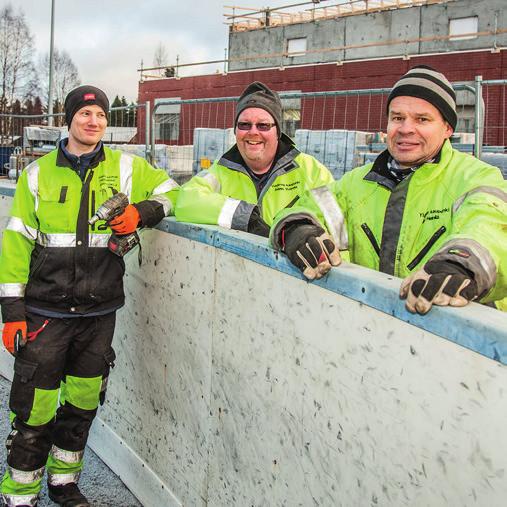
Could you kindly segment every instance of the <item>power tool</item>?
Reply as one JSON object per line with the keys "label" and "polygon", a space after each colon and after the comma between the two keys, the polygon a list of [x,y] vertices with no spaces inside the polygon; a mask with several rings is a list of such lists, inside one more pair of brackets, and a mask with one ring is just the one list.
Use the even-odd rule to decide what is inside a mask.
{"label": "power tool", "polygon": [[[108,223],[117,216],[123,213],[129,204],[129,200],[126,194],[120,192],[115,194],[101,205],[96,212],[90,219],[88,222],[91,226],[99,220],[103,220]],[[111,252],[121,257],[122,257],[140,243],[140,239],[136,230],[132,233],[124,235],[118,235],[113,232],[108,241],[108,247]]]}

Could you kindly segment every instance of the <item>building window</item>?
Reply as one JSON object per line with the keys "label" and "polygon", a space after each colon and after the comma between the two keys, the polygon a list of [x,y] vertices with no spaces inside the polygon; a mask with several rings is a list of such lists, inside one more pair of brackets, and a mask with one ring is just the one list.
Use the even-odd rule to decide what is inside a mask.
{"label": "building window", "polygon": [[[171,105],[162,105],[158,107],[155,113],[155,137],[157,141],[165,142],[172,141],[177,141],[179,138],[179,129],[181,105],[179,104],[173,104]],[[158,103],[168,99],[155,99],[155,105]],[[180,98],[175,97],[171,97],[170,100],[180,100]]]}
{"label": "building window", "polygon": [[287,56],[293,56],[300,55],[305,53],[307,49],[307,40],[306,36],[301,38],[295,38],[287,40]]}
{"label": "building window", "polygon": [[461,18],[454,19],[450,19],[449,24],[449,30],[450,40],[461,40],[472,39],[477,38],[478,24],[478,16]]}
{"label": "building window", "polygon": [[282,123],[281,127],[282,131],[290,137],[294,138],[296,130],[300,128],[301,122],[301,98],[295,99],[281,99],[282,105]]}

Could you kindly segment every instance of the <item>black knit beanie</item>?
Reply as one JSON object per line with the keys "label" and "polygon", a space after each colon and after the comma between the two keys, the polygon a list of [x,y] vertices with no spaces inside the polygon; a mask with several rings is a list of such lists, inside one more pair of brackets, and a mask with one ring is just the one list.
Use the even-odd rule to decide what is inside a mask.
{"label": "black knit beanie", "polygon": [[238,118],[242,111],[248,108],[260,108],[270,113],[274,120],[279,138],[281,135],[282,106],[279,95],[262,83],[256,81],[247,86],[238,100],[234,125],[236,125]]}
{"label": "black knit beanie", "polygon": [[423,99],[430,103],[439,110],[443,117],[454,130],[457,123],[456,100],[456,96],[451,84],[443,74],[430,67],[421,65],[411,69],[404,75],[400,79],[393,87],[387,102],[387,111],[389,111],[389,104],[395,97],[402,96],[410,96]]}
{"label": "black knit beanie", "polygon": [[64,106],[66,123],[70,127],[71,122],[76,112],[83,107],[87,105],[97,105],[102,108],[105,113],[107,114],[109,110],[109,102],[105,93],[98,88],[88,85],[82,85],[69,92],[65,100]]}

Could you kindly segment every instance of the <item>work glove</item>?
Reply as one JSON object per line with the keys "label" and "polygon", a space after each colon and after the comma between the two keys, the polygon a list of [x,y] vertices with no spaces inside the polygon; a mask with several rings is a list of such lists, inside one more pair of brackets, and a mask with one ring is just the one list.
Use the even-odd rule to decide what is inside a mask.
{"label": "work glove", "polygon": [[269,225],[264,221],[260,215],[259,207],[255,206],[251,214],[248,224],[247,228],[247,232],[261,236],[265,237],[269,237],[270,229]]}
{"label": "work glove", "polygon": [[461,307],[478,298],[478,290],[473,273],[457,263],[446,260],[430,260],[418,271],[404,280],[400,289],[400,297],[406,300],[406,309],[413,313],[425,314],[431,309],[432,305]]}
{"label": "work glove", "polygon": [[338,266],[341,262],[340,254],[334,243],[322,227],[311,224],[303,223],[299,223],[288,226],[282,230],[282,248],[291,262],[303,272],[304,276],[310,280],[319,279],[323,276],[330,270],[332,266]]}
{"label": "work glove", "polygon": [[125,235],[133,233],[137,228],[139,224],[140,220],[140,215],[137,209],[134,205],[130,204],[125,208],[125,211],[121,214],[112,219],[108,224],[115,233],[119,235]]}
{"label": "work glove", "polygon": [[14,356],[19,350],[22,347],[26,344],[27,340],[27,325],[26,321],[17,321],[15,322],[8,322],[4,323],[3,331],[2,336],[3,343],[6,349]]}

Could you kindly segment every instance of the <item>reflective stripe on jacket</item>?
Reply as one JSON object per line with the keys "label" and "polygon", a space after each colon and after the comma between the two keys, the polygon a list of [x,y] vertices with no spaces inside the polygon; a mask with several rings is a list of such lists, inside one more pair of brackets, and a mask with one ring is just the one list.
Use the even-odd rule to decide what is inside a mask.
{"label": "reflective stripe on jacket", "polygon": [[293,147],[276,162],[267,182],[258,197],[256,187],[247,169],[240,164],[223,157],[219,161],[215,161],[208,171],[203,171],[184,184],[181,188],[175,213],[177,220],[187,222],[218,225],[229,229],[246,230],[250,216],[255,205],[259,207],[262,218],[270,226],[274,217],[280,210],[293,205],[304,191],[330,183],[333,179],[329,170],[314,158],[300,152]]}
{"label": "reflective stripe on jacket", "polygon": [[[357,168],[326,187],[306,193],[295,207],[278,215],[271,235],[274,247],[279,247],[279,234],[284,225],[296,218],[304,217],[325,226],[341,249],[348,249],[351,262],[403,278],[423,266],[426,261],[437,253],[443,259],[452,246],[461,246],[471,251],[471,257],[460,262],[476,274],[478,286],[492,287],[483,302],[499,300],[507,296],[507,184],[499,170],[469,155],[456,151],[447,140],[442,148],[438,162],[425,164],[396,186],[376,171],[373,164]],[[375,164],[387,163],[387,151],[376,159]]]}
{"label": "reflective stripe on jacket", "polygon": [[4,298],[25,298],[25,302],[33,307],[82,314],[118,308],[124,301],[122,278],[125,267],[123,260],[107,250],[107,242],[112,230],[102,221],[88,226],[88,220],[103,202],[117,192],[124,192],[138,208],[143,226],[154,226],[164,215],[172,214],[179,186],[162,170],[154,169],[143,159],[125,154],[105,147],[100,163],[88,169],[83,182],[75,170],[57,164],[57,149],[29,165],[22,173],[17,185],[9,221],[3,235],[3,245],[0,260],[0,297],[3,303],[9,303]]}

